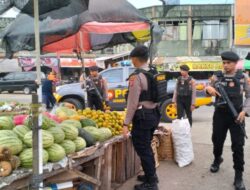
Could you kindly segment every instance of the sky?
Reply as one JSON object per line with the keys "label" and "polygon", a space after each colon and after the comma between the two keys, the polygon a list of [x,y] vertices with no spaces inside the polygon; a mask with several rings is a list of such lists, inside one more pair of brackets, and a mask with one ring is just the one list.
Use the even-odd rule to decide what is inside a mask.
{"label": "sky", "polygon": [[[183,4],[226,4],[224,3],[233,4],[234,2],[234,0],[180,0],[180,3]],[[127,0],[137,8],[141,8],[150,6],[155,5],[161,5],[162,3],[158,0]]]}

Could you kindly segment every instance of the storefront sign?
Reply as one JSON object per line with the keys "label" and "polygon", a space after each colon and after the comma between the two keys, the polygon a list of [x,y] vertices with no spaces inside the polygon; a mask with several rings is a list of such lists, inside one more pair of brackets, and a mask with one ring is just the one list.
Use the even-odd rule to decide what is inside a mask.
{"label": "storefront sign", "polygon": [[235,45],[246,46],[250,46],[250,14],[249,9],[250,11],[250,5],[249,0],[236,0],[235,3],[235,8],[236,12],[235,19]]}
{"label": "storefront sign", "polygon": [[[59,60],[57,58],[45,57],[43,58],[41,58],[41,65],[44,66],[48,67],[55,71],[57,74],[59,70],[58,66]],[[35,58],[29,57],[19,57],[18,60],[19,65],[24,68],[25,71],[29,71],[30,70],[34,67],[35,67],[36,63],[35,65]]]}

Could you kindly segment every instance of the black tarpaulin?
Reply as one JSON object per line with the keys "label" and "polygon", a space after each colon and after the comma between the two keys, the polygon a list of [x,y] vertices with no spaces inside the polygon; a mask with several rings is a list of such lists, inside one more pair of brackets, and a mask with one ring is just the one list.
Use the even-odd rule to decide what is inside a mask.
{"label": "black tarpaulin", "polygon": [[[71,0],[68,5],[59,8],[40,15],[40,31],[41,47],[60,40],[64,38],[74,34],[79,30],[81,26],[88,22],[94,21],[101,22],[148,22],[148,19],[140,14],[138,10],[125,0],[90,0],[85,2],[84,0]],[[11,57],[13,53],[23,50],[28,50],[30,51],[35,49],[34,30],[34,18],[28,14],[23,13],[23,10],[21,13],[9,27],[5,31],[2,35],[4,48],[6,49],[6,53],[7,57]],[[127,34],[123,34],[125,35],[118,37],[122,40],[119,41],[117,37],[112,37],[114,44],[125,43]],[[97,45],[94,47],[102,47]],[[86,6],[89,2],[89,7]]]}

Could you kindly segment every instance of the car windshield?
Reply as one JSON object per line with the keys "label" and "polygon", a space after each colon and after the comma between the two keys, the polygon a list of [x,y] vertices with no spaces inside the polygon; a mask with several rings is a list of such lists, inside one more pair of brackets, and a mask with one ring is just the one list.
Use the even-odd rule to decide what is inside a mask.
{"label": "car windshield", "polygon": [[123,81],[123,72],[122,68],[118,68],[120,69],[115,69],[104,71],[105,72],[101,73],[102,77],[106,79],[108,83],[118,83]]}

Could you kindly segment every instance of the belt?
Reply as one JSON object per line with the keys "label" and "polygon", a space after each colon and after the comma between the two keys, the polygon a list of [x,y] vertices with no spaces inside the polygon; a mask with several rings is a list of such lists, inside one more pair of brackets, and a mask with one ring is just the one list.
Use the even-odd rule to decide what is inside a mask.
{"label": "belt", "polygon": [[154,113],[156,110],[156,108],[150,109],[145,108],[141,106],[135,111],[141,111],[141,110],[145,113]]}

